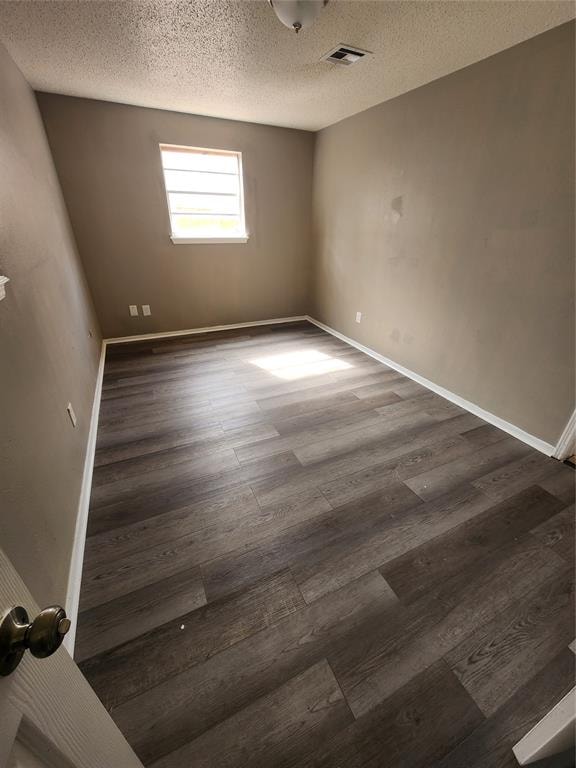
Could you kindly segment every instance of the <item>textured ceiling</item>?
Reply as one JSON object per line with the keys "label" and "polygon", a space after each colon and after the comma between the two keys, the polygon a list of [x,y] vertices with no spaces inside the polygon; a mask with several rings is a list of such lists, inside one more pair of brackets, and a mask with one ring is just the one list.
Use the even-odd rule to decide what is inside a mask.
{"label": "textured ceiling", "polygon": [[[34,89],[200,114],[315,130],[468,65],[575,17],[574,2],[508,0],[394,1],[332,0],[312,27],[296,35],[281,25],[265,0],[113,1],[0,0],[0,37]],[[340,42],[373,51],[375,55],[347,69],[319,61],[320,57]]]}

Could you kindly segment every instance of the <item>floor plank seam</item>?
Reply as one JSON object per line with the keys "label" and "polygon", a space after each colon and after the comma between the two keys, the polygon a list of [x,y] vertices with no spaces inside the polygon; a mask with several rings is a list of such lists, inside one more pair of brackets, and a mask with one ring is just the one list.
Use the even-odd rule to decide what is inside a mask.
{"label": "floor plank seam", "polygon": [[355,715],[351,707],[347,697],[337,676],[332,665],[331,664],[329,658],[326,657],[325,660],[327,664],[330,669],[342,696],[351,715],[354,721],[358,719]]}

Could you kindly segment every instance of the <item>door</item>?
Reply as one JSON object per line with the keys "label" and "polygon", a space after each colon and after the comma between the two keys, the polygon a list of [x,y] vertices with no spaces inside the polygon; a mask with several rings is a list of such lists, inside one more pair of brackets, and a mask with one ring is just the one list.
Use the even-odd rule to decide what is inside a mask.
{"label": "door", "polygon": [[[42,659],[36,658],[26,651],[18,667],[8,676],[0,677],[0,768],[28,768],[28,766],[54,768],[142,768],[142,764],[124,738],[64,647],[60,647],[52,656]],[[0,620],[14,606],[25,607],[31,620],[39,614],[39,607],[4,553],[0,548]]]}

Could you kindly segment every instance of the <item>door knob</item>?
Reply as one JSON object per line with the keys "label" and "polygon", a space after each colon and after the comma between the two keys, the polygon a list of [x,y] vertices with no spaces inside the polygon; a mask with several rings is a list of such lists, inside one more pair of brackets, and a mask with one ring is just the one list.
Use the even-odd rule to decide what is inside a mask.
{"label": "door knob", "polygon": [[64,609],[59,606],[51,606],[42,610],[31,623],[25,608],[18,606],[11,609],[4,617],[0,625],[0,676],[7,676],[17,668],[27,648],[36,658],[44,658],[53,654],[59,647],[70,628],[71,622],[66,616]]}

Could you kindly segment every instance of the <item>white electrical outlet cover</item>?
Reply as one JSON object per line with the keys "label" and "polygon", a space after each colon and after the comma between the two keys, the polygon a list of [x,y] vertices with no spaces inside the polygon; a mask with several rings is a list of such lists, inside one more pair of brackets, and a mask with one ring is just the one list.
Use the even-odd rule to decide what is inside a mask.
{"label": "white electrical outlet cover", "polygon": [[142,305],[142,314],[145,316],[150,316],[151,314],[151,312],[150,305]]}
{"label": "white electrical outlet cover", "polygon": [[77,418],[75,412],[71,403],[68,403],[67,407],[67,411],[71,422],[73,427],[77,427]]}
{"label": "white electrical outlet cover", "polygon": [[361,322],[362,314],[361,312],[357,312],[356,315],[356,323],[360,323]]}
{"label": "white electrical outlet cover", "polygon": [[138,306],[136,305],[129,305],[129,315],[133,317],[138,316],[139,312],[138,311]]}

